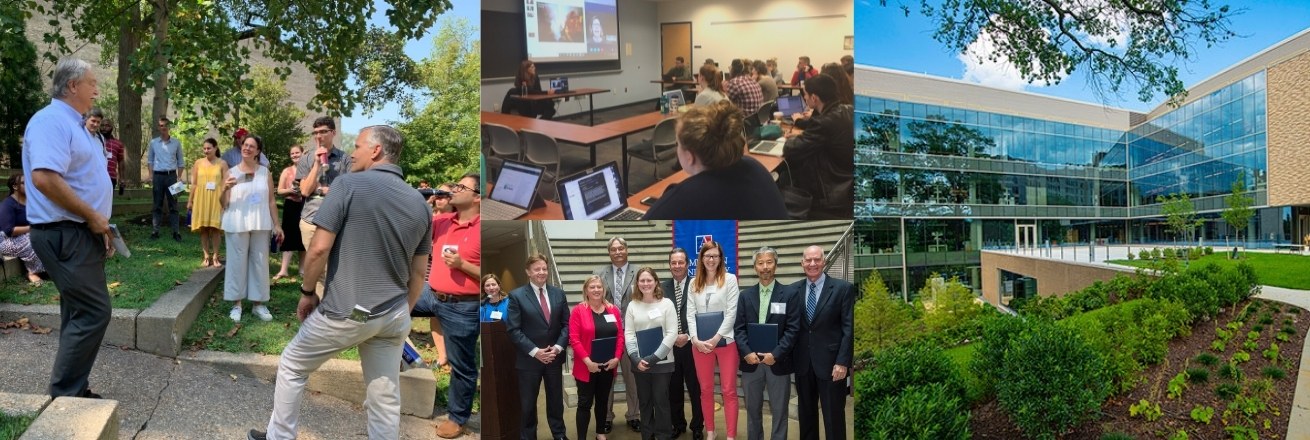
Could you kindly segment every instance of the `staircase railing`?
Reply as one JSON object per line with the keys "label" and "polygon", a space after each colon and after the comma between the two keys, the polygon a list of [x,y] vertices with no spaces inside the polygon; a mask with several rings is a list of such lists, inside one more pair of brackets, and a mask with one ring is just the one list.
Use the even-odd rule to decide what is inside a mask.
{"label": "staircase railing", "polygon": [[839,278],[849,280],[853,279],[853,268],[850,259],[849,250],[854,231],[854,222],[850,222],[842,235],[838,238],[836,243],[831,247],[825,259],[824,271],[826,273],[836,265],[839,261],[843,263],[839,269],[841,273],[834,275]]}

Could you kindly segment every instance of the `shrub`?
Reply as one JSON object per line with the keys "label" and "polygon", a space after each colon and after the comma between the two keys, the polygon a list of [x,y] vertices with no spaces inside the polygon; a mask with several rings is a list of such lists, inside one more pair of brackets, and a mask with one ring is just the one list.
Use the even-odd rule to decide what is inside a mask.
{"label": "shrub", "polygon": [[1081,334],[1084,339],[1105,356],[1108,372],[1118,391],[1127,391],[1136,384],[1140,372],[1148,365],[1160,362],[1166,354],[1169,340],[1187,330],[1188,314],[1183,306],[1173,301],[1144,298],[1122,303],[1085,313],[1063,320],[1060,324]]}
{"label": "shrub", "polygon": [[872,367],[858,391],[860,399],[876,401],[898,394],[908,387],[936,383],[941,383],[947,386],[949,391],[958,395],[963,392],[963,385],[953,362],[938,348],[921,342],[893,347],[876,353],[872,360]]}
{"label": "shrub", "polygon": [[1203,365],[1212,367],[1218,363],[1218,357],[1214,355],[1207,353],[1201,353],[1194,359],[1199,363]]}
{"label": "shrub", "polygon": [[1136,255],[1130,252],[1128,253],[1127,254],[1127,259],[1130,261],[1132,261],[1136,259]]}
{"label": "shrub", "polygon": [[1216,337],[1224,342],[1228,341],[1233,337],[1233,332],[1219,327],[1216,331]]}
{"label": "shrub", "polygon": [[1193,420],[1205,424],[1210,424],[1215,411],[1213,407],[1198,405],[1191,410],[1190,415]]}
{"label": "shrub", "polygon": [[958,278],[953,278],[943,283],[929,282],[919,293],[915,308],[921,313],[921,319],[929,334],[938,334],[948,337],[948,344],[953,345],[966,337],[959,334],[963,327],[976,320],[982,315],[984,306],[978,303],[972,290],[959,282]]}
{"label": "shrub", "polygon": [[1214,391],[1217,397],[1225,401],[1231,401],[1235,399],[1238,394],[1240,394],[1241,390],[1240,386],[1230,383],[1223,383],[1215,387]]}
{"label": "shrub", "polygon": [[1166,259],[1172,259],[1177,257],[1176,251],[1172,248],[1165,248],[1163,253],[1163,257]]}
{"label": "shrub", "polygon": [[1078,333],[1070,329],[1044,322],[1034,322],[1030,329],[1017,337],[1004,354],[995,386],[1000,407],[1007,412],[1018,427],[1029,437],[1052,437],[1092,418],[1110,393],[1110,382],[1103,369],[1104,362],[1097,350],[1083,340]]}
{"label": "shrub", "polygon": [[1167,387],[1167,394],[1170,399],[1175,399],[1179,398],[1187,387],[1187,381],[1188,377],[1186,372],[1181,372],[1168,382]]}
{"label": "shrub", "polygon": [[1205,256],[1206,255],[1211,255],[1214,253],[1214,249],[1212,247],[1208,246],[1207,245],[1204,249]]}
{"label": "shrub", "polygon": [[1287,333],[1285,333],[1279,332],[1281,333],[1277,333],[1274,337],[1277,341],[1284,342],[1290,342],[1290,338]]}
{"label": "shrub", "polygon": [[1251,357],[1250,354],[1244,351],[1237,351],[1232,355],[1232,360],[1237,363],[1242,363],[1250,361]]}
{"label": "shrub", "polygon": [[1149,250],[1143,249],[1141,249],[1138,254],[1139,258],[1142,260],[1149,260],[1152,258],[1152,254]]}
{"label": "shrub", "polygon": [[1218,353],[1223,353],[1226,349],[1226,344],[1221,340],[1215,340],[1210,347],[1214,351]]}
{"label": "shrub", "polygon": [[1263,357],[1275,363],[1279,357],[1279,347],[1277,343],[1271,343],[1268,349],[1264,350],[1262,353]]}
{"label": "shrub", "polygon": [[1277,380],[1281,380],[1287,376],[1286,370],[1276,366],[1265,366],[1261,371],[1262,375],[1270,379]]}
{"label": "shrub", "polygon": [[981,339],[976,350],[969,368],[978,379],[983,395],[989,395],[993,393],[996,381],[997,383],[1000,367],[1004,361],[1004,356],[1010,345],[1016,339],[1028,328],[1024,320],[1007,316],[996,316],[984,319]]}
{"label": "shrub", "polygon": [[1207,368],[1190,368],[1186,370],[1186,376],[1189,382],[1196,383],[1202,383],[1207,382],[1210,372]]}
{"label": "shrub", "polygon": [[870,414],[868,425],[859,431],[863,439],[919,439],[923,440],[944,439],[953,439],[964,440],[970,438],[969,423],[969,411],[962,402],[961,398],[944,383],[930,383],[932,384],[910,386],[899,394],[885,398],[875,404]]}
{"label": "shrub", "polygon": [[1161,407],[1158,403],[1152,403],[1145,399],[1141,399],[1138,403],[1130,405],[1130,417],[1141,417],[1148,421],[1152,422],[1158,420],[1163,414]]}
{"label": "shrub", "polygon": [[1252,341],[1247,341],[1242,344],[1242,349],[1249,352],[1257,350],[1258,346],[1256,342]]}

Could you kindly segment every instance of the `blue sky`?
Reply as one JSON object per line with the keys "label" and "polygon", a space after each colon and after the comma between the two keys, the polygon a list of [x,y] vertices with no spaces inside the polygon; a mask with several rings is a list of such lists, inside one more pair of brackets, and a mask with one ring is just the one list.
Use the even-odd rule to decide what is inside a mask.
{"label": "blue sky", "polygon": [[[990,66],[976,64],[966,73],[966,63],[932,38],[933,24],[913,7],[908,17],[899,9],[900,4],[918,5],[918,0],[887,0],[888,6],[881,6],[877,0],[857,0],[855,8],[856,29],[877,30],[857,32],[855,36],[856,63],[956,79],[962,79],[999,85],[1007,84],[1004,74]],[[1180,76],[1185,86],[1189,87],[1256,53],[1304,30],[1310,23],[1310,2],[1279,0],[1255,2],[1234,2],[1247,9],[1231,19],[1231,29],[1240,36],[1215,47],[1207,48],[1200,44],[1191,60],[1179,66]],[[1089,89],[1085,76],[1077,72],[1056,86],[1009,84],[1010,88],[1020,88],[1030,92],[1090,102],[1103,102]],[[1131,87],[1119,96],[1108,96],[1103,103],[1111,106],[1140,111],[1149,111],[1164,101],[1164,96],[1145,103],[1138,101],[1135,87]]]}
{"label": "blue sky", "polygon": [[[480,21],[480,2],[476,0],[451,0],[452,8],[441,15],[432,28],[425,33],[422,39],[408,42],[403,50],[409,57],[417,61],[428,57],[431,53],[433,46],[433,39],[441,22],[448,17],[459,17],[464,18],[477,29]],[[356,133],[364,127],[400,120],[399,107],[396,103],[389,103],[384,108],[369,115],[365,115],[358,111],[352,116],[341,119],[341,133]],[[374,24],[389,27],[385,13],[389,5],[385,1],[375,0],[376,13],[369,21]]]}

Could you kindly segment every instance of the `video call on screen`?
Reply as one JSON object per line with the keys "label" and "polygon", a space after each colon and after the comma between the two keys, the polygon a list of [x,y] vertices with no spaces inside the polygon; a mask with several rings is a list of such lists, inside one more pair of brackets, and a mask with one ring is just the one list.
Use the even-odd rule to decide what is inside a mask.
{"label": "video call on screen", "polygon": [[526,44],[529,58],[537,62],[556,62],[617,60],[619,35],[616,4],[614,0],[585,1],[581,0],[524,0],[524,16]]}

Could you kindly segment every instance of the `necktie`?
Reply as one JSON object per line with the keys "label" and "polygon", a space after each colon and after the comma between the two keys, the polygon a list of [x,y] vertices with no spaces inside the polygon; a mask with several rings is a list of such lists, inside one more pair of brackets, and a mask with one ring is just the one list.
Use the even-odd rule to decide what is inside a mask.
{"label": "necktie", "polygon": [[539,299],[544,319],[548,325],[550,322],[550,313],[548,307],[548,302],[544,292],[544,287],[539,287]]}
{"label": "necktie", "polygon": [[[681,315],[681,311],[685,310],[685,305],[683,301],[683,287],[682,283],[675,280],[674,284],[675,294],[675,301],[676,301]],[[685,323],[685,318],[679,320],[679,334],[686,334]]]}
{"label": "necktie", "polygon": [[812,322],[814,318],[814,314],[817,303],[816,284],[812,282],[810,282],[806,301],[807,319]]}
{"label": "necktie", "polygon": [[623,293],[622,289],[623,287],[623,269],[620,267],[616,267],[615,269],[614,284],[615,282],[613,292],[614,292],[615,304],[621,304],[621,300]]}

